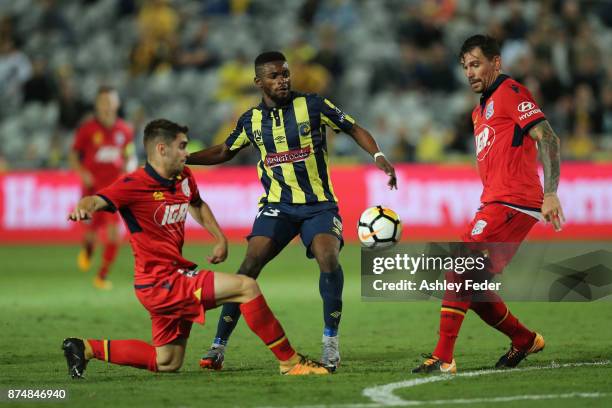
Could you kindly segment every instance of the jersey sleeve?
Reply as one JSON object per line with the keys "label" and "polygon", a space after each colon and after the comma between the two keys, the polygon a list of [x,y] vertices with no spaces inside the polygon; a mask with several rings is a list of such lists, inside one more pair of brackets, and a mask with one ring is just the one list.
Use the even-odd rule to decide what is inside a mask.
{"label": "jersey sleeve", "polygon": [[225,143],[230,150],[233,151],[240,150],[248,146],[250,142],[247,136],[245,128],[243,122],[244,122],[243,115],[238,121],[235,128],[226,140]]}
{"label": "jersey sleeve", "polygon": [[122,208],[127,207],[134,202],[138,190],[135,178],[129,175],[118,178],[114,183],[98,191],[96,194],[97,195],[105,200],[110,207],[106,211],[115,212]]}
{"label": "jersey sleeve", "polygon": [[524,86],[511,85],[505,90],[503,106],[506,112],[521,130],[523,134],[527,133],[531,127],[547,118],[536,103],[530,92]]}
{"label": "jersey sleeve", "polygon": [[328,99],[317,96],[319,100],[321,119],[322,123],[330,127],[337,132],[341,131],[348,132],[352,129],[355,121],[351,116],[347,114],[337,107],[330,101]]}

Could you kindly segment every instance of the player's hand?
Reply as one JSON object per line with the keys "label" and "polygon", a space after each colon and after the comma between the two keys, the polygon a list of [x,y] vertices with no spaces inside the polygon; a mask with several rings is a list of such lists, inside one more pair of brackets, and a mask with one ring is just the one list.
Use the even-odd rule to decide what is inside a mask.
{"label": "player's hand", "polygon": [[68,220],[74,221],[79,222],[77,221],[88,220],[92,218],[92,217],[91,213],[85,209],[79,206],[77,206],[68,216]]}
{"label": "player's hand", "polygon": [[389,177],[388,185],[390,190],[397,189],[397,180],[394,167],[391,164],[384,156],[377,157],[375,162],[378,168],[385,172]]}
{"label": "player's hand", "polygon": [[544,196],[541,212],[547,223],[549,222],[552,223],[554,229],[558,232],[562,230],[562,226],[565,220],[560,201],[556,193],[546,193]]}
{"label": "player's hand", "polygon": [[212,255],[207,258],[208,262],[212,264],[217,264],[222,262],[227,259],[228,252],[227,241],[224,237],[224,239],[216,244],[213,248]]}

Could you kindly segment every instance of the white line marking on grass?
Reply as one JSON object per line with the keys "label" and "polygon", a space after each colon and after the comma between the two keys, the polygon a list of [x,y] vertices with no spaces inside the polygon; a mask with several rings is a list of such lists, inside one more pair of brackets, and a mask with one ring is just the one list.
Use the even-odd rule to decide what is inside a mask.
{"label": "white line marking on grass", "polygon": [[607,393],[593,392],[588,393],[582,392],[577,392],[557,394],[524,395],[466,399],[426,400],[405,400],[392,393],[397,389],[414,387],[429,383],[452,380],[461,377],[473,377],[485,375],[507,373],[517,373],[530,371],[591,366],[601,366],[610,365],[610,360],[604,361],[558,364],[554,362],[546,366],[536,366],[523,368],[500,370],[484,370],[472,371],[451,375],[441,375],[424,377],[367,388],[363,390],[362,395],[371,399],[371,403],[336,404],[295,406],[301,408],[372,408],[388,406],[409,406],[455,404],[465,404],[507,402],[525,400],[536,400],[582,398],[599,398],[611,395]]}
{"label": "white line marking on grass", "polygon": [[529,395],[468,399],[432,400],[431,401],[409,400],[405,400],[393,394],[396,389],[408,388],[434,382],[447,381],[462,377],[472,377],[486,375],[532,371],[540,370],[564,368],[588,366],[598,366],[609,365],[611,361],[601,361],[599,362],[590,362],[559,364],[553,363],[547,366],[538,366],[514,369],[498,370],[483,370],[466,372],[453,375],[442,375],[419,378],[373,387],[369,387],[363,390],[362,395],[371,399],[374,404],[365,404],[343,405],[343,407],[360,408],[379,406],[412,406],[429,404],[462,403],[501,402],[520,400],[529,400],[563,398],[598,398],[607,395],[602,393],[577,393],[557,394]]}

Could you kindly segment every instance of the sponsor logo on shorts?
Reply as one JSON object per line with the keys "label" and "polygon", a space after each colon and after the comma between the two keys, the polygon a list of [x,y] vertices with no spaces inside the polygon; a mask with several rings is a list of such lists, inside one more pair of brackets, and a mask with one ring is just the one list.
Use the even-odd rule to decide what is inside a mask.
{"label": "sponsor logo on shorts", "polygon": [[268,153],[265,158],[265,165],[272,168],[286,163],[291,163],[300,162],[306,160],[310,155],[311,151],[310,146],[306,146],[308,147],[277,153]]}
{"label": "sponsor logo on shorts", "polygon": [[483,220],[478,220],[475,224],[471,232],[472,237],[473,236],[478,235],[482,233],[487,224],[487,222]]}

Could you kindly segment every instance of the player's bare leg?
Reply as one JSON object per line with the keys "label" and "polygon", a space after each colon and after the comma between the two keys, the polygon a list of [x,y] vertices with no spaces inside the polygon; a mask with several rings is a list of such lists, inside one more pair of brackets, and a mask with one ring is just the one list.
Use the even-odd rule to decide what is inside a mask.
{"label": "player's bare leg", "polygon": [[156,347],[156,353],[157,371],[162,372],[175,372],[179,370],[183,364],[187,342],[187,338],[179,338],[170,343],[162,346]]}
{"label": "player's bare leg", "polygon": [[324,332],[322,338],[322,350],[321,363],[328,367],[334,372],[340,364],[340,358],[338,332],[338,327],[341,319],[342,309],[343,272],[339,262],[340,241],[335,235],[324,233],[320,233],[315,236],[311,245],[310,249],[318,263],[320,271],[319,290],[323,302]]}
{"label": "player's bare leg", "polygon": [[94,247],[95,246],[96,234],[95,230],[89,228],[84,232],[82,247],[78,255],[77,260],[77,266],[82,272],[86,272],[90,269],[91,265]]}
{"label": "player's bare leg", "polygon": [[[229,302],[224,304],[222,310],[218,323],[217,330],[214,341],[210,348],[200,360],[200,367],[209,369],[220,370],[223,365],[225,348],[227,344],[228,340],[237,324],[240,316],[240,311],[239,304]],[[247,276],[256,279],[264,266],[282,250],[271,238],[263,236],[255,236],[248,240],[247,252],[243,261],[239,269],[238,274]]]}
{"label": "player's bare leg", "polygon": [[99,289],[108,290],[112,289],[112,283],[107,278],[110,266],[111,266],[115,259],[119,248],[120,238],[118,223],[114,222],[109,222],[106,227],[106,240],[104,243],[104,249],[103,249],[101,265],[94,280],[94,286]]}
{"label": "player's bare leg", "polygon": [[239,303],[241,312],[248,326],[268,347],[279,361],[280,374],[289,375],[329,374],[329,370],[320,364],[306,358],[295,351],[292,347],[282,327],[268,306],[255,280],[241,274],[231,275],[220,273],[214,273],[215,300],[217,304],[230,303]]}

